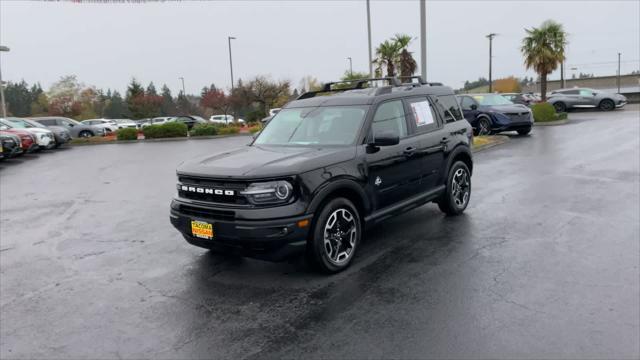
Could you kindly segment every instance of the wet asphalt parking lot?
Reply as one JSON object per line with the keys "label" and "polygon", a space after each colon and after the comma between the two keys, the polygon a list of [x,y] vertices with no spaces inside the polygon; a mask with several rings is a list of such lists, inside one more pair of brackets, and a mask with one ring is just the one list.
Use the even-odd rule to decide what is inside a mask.
{"label": "wet asphalt parking lot", "polygon": [[0,358],[516,358],[640,358],[640,143],[640,113],[636,105],[609,114],[591,111],[571,113],[570,125],[535,128],[530,137],[512,137],[508,143],[476,154],[471,203],[463,217],[447,218],[432,203],[381,224],[368,233],[351,269],[331,277],[312,272],[302,260],[279,263],[213,255],[187,244],[169,222],[168,207],[175,188],[175,168],[182,160],[208,152],[247,144],[249,137],[76,147],[0,162]]}

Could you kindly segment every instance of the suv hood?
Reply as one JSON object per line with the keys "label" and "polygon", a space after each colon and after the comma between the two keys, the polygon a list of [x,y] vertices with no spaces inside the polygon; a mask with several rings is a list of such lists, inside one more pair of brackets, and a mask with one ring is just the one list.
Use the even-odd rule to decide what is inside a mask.
{"label": "suv hood", "polygon": [[229,177],[250,178],[286,176],[302,173],[326,166],[350,160],[355,157],[356,146],[322,148],[306,147],[255,146],[254,145],[199,158],[185,162],[179,166],[177,170],[178,174],[187,175],[224,178]]}
{"label": "suv hood", "polygon": [[34,134],[52,134],[52,131],[47,129],[33,127],[31,128],[25,128],[21,129],[30,132]]}
{"label": "suv hood", "polygon": [[512,105],[502,105],[484,106],[480,106],[481,109],[487,111],[491,111],[501,113],[515,113],[526,112],[530,110],[527,106],[519,104],[514,104]]}

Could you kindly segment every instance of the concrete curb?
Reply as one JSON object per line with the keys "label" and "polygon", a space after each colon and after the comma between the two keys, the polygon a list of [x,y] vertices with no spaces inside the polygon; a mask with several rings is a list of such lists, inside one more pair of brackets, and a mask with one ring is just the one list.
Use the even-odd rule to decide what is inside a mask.
{"label": "concrete curb", "polygon": [[554,121],[544,122],[534,122],[534,126],[550,126],[563,125],[569,123],[569,118],[566,118],[568,119]]}
{"label": "concrete curb", "polygon": [[89,143],[68,143],[69,146],[80,146],[103,145],[108,145],[129,144],[151,142],[181,141],[192,140],[218,139],[222,138],[242,136],[250,136],[253,134],[247,133],[239,133],[237,134],[206,136],[179,137],[169,138],[147,139],[131,140],[119,140],[103,142]]}
{"label": "concrete curb", "polygon": [[472,149],[472,153],[475,153],[483,151],[496,146],[501,145],[511,140],[510,139],[510,138],[506,136],[500,135],[493,135],[494,141],[477,147],[473,147]]}

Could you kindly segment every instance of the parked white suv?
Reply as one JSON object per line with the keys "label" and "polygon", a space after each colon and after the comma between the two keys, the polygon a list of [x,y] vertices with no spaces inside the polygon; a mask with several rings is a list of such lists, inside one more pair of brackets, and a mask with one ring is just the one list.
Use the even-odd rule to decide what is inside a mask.
{"label": "parked white suv", "polygon": [[81,121],[82,124],[95,126],[96,127],[105,129],[108,132],[114,132],[118,129],[118,125],[117,124],[114,120],[108,119],[87,119],[89,120],[85,120]]}
{"label": "parked white suv", "polygon": [[236,119],[231,115],[212,115],[209,120],[210,122],[220,124],[230,124],[236,122],[243,124],[246,122],[242,119]]}
{"label": "parked white suv", "polygon": [[152,125],[160,125],[169,122],[174,117],[155,117],[157,118],[153,118],[147,122],[142,124],[141,127],[144,127],[142,128]]}

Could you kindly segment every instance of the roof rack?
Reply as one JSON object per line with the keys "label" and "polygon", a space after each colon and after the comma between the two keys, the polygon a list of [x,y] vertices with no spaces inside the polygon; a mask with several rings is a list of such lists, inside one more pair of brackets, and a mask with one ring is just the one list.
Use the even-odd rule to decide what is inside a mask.
{"label": "roof rack", "polygon": [[[403,84],[417,84],[433,86],[443,86],[443,84],[439,82],[425,82],[423,81],[421,76],[399,76],[398,78],[402,80],[406,79],[410,79],[409,80],[408,82],[403,82]],[[416,83],[412,82],[413,79],[417,79],[419,81]]]}
{"label": "roof rack", "polygon": [[[401,86],[401,82],[395,77],[383,77],[379,78],[370,78],[349,80],[325,83],[321,90],[305,92],[296,99],[298,100],[305,99],[314,97],[318,94],[322,93],[344,91],[362,89],[364,88],[364,84],[374,81],[385,81],[389,82],[389,86],[379,88],[374,95],[379,95],[378,92],[382,92],[383,88],[386,91],[392,87],[397,86]],[[332,89],[331,86],[337,84],[342,84],[343,83],[355,83],[355,86],[348,88]]]}

